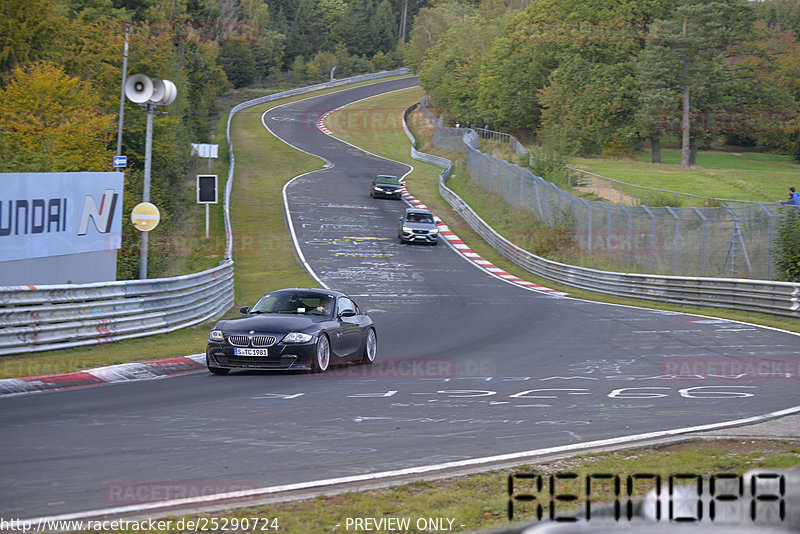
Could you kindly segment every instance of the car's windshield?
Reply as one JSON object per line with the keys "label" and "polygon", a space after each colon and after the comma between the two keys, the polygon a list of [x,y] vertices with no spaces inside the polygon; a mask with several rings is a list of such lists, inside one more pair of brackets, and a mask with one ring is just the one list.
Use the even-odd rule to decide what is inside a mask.
{"label": "car's windshield", "polygon": [[375,182],[378,184],[395,185],[399,185],[399,179],[394,176],[377,176]]}
{"label": "car's windshield", "polygon": [[332,296],[315,293],[293,292],[275,292],[264,296],[256,303],[250,311],[252,313],[275,313],[298,314],[325,316],[330,316],[333,311],[334,298]]}
{"label": "car's windshield", "polygon": [[431,214],[423,213],[408,213],[406,217],[406,222],[433,224],[434,222],[433,218]]}

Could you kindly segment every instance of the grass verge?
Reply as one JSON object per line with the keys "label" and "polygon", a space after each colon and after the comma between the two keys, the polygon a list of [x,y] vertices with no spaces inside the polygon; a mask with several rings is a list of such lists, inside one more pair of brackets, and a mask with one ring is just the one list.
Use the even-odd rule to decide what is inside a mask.
{"label": "grass verge", "polygon": [[[660,476],[667,482],[669,475],[690,474],[702,477],[706,491],[711,475],[727,474],[740,475],[753,468],[780,469],[800,465],[800,445],[797,441],[748,439],[683,442],[659,448],[628,449],[605,453],[589,453],[544,464],[532,465],[525,464],[513,468],[455,477],[420,481],[379,490],[333,494],[310,499],[265,505],[256,505],[231,511],[172,517],[173,522],[204,519],[234,525],[257,520],[277,526],[286,534],[298,534],[336,532],[385,532],[398,531],[410,533],[432,532],[430,520],[437,520],[451,532],[475,531],[508,525],[508,493],[509,475],[523,473],[547,476],[562,473],[575,473],[580,481],[591,475],[608,474],[619,475],[624,482],[626,475],[646,473]],[[528,503],[515,503],[514,522],[536,523],[535,505]],[[586,496],[581,484],[559,486],[563,492],[578,495],[573,508],[585,506]],[[392,519],[403,528],[363,528],[363,521],[368,520]],[[514,493],[534,493],[535,489],[523,480],[515,479]],[[609,497],[592,499],[593,506],[614,500],[609,487],[601,488]],[[650,485],[636,485],[635,495],[644,494]],[[557,512],[560,516],[569,513],[559,505]],[[361,528],[355,527],[355,520],[362,520]]]}
{"label": "grass verge", "polygon": [[720,198],[766,202],[785,200],[789,186],[799,187],[798,176],[800,165],[789,156],[754,152],[739,152],[718,150],[702,151],[698,153],[698,164],[694,169],[680,169],[680,151],[673,149],[662,150],[662,164],[649,164],[650,153],[643,153],[634,159],[574,158],[574,166],[600,175],[636,185],[697,195],[709,198]]}

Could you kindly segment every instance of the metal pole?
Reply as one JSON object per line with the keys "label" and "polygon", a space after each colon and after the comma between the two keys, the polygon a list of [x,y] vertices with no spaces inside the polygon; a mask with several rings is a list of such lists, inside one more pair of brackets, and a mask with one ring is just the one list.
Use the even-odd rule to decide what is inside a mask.
{"label": "metal pole", "polygon": [[[147,118],[146,127],[146,139],[144,169],[143,192],[142,202],[150,202],[150,182],[152,149],[152,138],[153,112],[154,104],[147,102],[146,105]],[[140,259],[140,279],[147,279],[148,241],[149,232],[143,230],[141,238]]]}
{"label": "metal pole", "polygon": [[119,119],[117,141],[117,149],[116,156],[122,156],[122,141],[124,117],[125,97],[125,87],[127,72],[127,67],[129,44],[129,37],[131,29],[131,24],[126,22],[124,28],[124,49],[122,73],[122,78],[120,103]]}
{"label": "metal pole", "polygon": [[205,203],[205,234],[205,238],[208,239],[209,237],[209,203]]}

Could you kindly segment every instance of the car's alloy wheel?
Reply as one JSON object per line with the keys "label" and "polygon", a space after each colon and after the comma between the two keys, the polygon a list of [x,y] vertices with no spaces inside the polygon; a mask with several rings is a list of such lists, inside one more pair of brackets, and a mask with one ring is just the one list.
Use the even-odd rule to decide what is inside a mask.
{"label": "car's alloy wheel", "polygon": [[322,333],[319,337],[317,342],[315,355],[312,364],[312,371],[316,373],[321,373],[326,371],[330,362],[330,345],[328,337]]}
{"label": "car's alloy wheel", "polygon": [[368,332],[367,337],[365,344],[364,354],[362,358],[361,363],[366,364],[372,364],[375,359],[377,351],[377,339],[376,334],[374,329],[370,328]]}

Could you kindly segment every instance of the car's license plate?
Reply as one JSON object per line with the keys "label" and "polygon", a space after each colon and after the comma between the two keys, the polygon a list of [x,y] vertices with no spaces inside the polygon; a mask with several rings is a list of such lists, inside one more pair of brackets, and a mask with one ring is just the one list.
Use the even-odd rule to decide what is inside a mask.
{"label": "car's license plate", "polygon": [[266,357],[270,355],[267,348],[234,348],[234,355],[241,356],[262,356]]}

